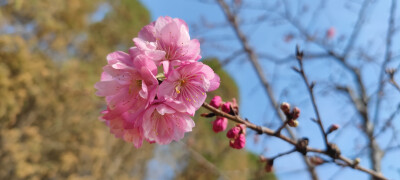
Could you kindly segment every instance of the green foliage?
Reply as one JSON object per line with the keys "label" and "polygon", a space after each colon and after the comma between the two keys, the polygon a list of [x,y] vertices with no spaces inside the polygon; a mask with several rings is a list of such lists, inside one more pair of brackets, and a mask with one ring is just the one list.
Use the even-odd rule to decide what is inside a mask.
{"label": "green foliage", "polygon": [[[141,150],[136,150],[133,146],[113,137],[108,131],[107,127],[97,119],[100,110],[104,108],[104,102],[101,98],[95,97],[93,85],[99,78],[102,66],[106,63],[105,58],[106,54],[120,48],[126,48],[132,45],[131,38],[136,35],[140,28],[149,22],[149,14],[138,1],[119,0],[115,1],[47,0],[33,0],[29,1],[10,1],[7,5],[0,7],[1,16],[0,27],[11,26],[18,30],[25,31],[30,23],[35,29],[31,32],[16,32],[6,35],[0,35],[0,167],[0,179],[142,179],[146,168],[145,163],[152,155],[152,146],[146,144]],[[88,19],[101,3],[109,3],[112,8],[103,21],[92,23]]]}

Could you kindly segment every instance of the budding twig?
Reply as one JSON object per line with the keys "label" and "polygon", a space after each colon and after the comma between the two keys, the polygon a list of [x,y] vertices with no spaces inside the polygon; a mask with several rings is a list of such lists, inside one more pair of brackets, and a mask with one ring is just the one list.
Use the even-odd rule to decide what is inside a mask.
{"label": "budding twig", "polygon": [[298,60],[300,67],[300,69],[295,72],[298,72],[300,74],[304,81],[307,87],[307,89],[311,98],[312,104],[317,117],[316,121],[319,126],[324,138],[325,143],[327,147],[329,143],[327,137],[327,133],[326,133],[323,125],[321,119],[317,104],[315,98],[314,93],[313,89],[314,90],[315,83],[314,82],[310,83],[309,82],[304,70],[303,63],[302,58],[303,60],[303,52],[299,50],[299,46],[296,46],[296,59]]}
{"label": "budding twig", "polygon": [[[219,116],[225,117],[232,121],[246,125],[246,127],[251,129],[261,134],[265,134],[269,136],[273,136],[283,140],[293,145],[296,149],[298,152],[297,145],[298,147],[298,142],[288,137],[281,134],[275,134],[275,131],[266,127],[256,125],[252,123],[248,120],[242,119],[239,115],[235,116],[232,115],[224,112],[212,106],[205,102],[204,102],[202,106],[212,112]],[[334,157],[334,163],[345,166],[365,172],[373,176],[378,179],[386,180],[388,178],[386,178],[382,175],[381,174],[369,169],[364,168],[359,165],[355,166],[353,166],[354,162],[351,160],[341,155],[338,155]],[[325,150],[324,150],[313,148],[306,146],[305,151],[308,152],[312,152],[326,155],[330,156],[329,152]],[[345,164],[342,163],[344,162]]]}

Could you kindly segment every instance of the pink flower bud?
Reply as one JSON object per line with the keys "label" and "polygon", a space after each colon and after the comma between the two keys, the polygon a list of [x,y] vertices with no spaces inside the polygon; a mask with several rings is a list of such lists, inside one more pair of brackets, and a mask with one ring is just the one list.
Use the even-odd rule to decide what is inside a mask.
{"label": "pink flower bud", "polygon": [[246,141],[245,136],[244,134],[240,134],[239,137],[238,137],[235,139],[230,141],[230,146],[233,148],[238,149],[242,149],[245,145]]}
{"label": "pink flower bud", "polygon": [[223,131],[227,128],[228,120],[227,118],[223,117],[216,117],[218,118],[214,121],[213,122],[213,131],[216,133]]}
{"label": "pink flower bud", "polygon": [[288,43],[291,41],[293,41],[291,40],[295,37],[294,36],[293,34],[287,34],[286,36],[285,34],[284,40],[287,44]]}
{"label": "pink flower bud", "polygon": [[296,108],[293,108],[293,111],[292,114],[293,112],[292,117],[294,119],[298,119],[300,115],[300,109],[298,107],[294,107]]}
{"label": "pink flower bud", "polygon": [[283,102],[280,107],[282,111],[286,114],[290,113],[290,104],[286,102]]}
{"label": "pink flower bud", "polygon": [[233,139],[239,136],[239,134],[241,130],[241,128],[237,126],[234,127],[228,131],[226,136],[229,138]]}
{"label": "pink flower bud", "polygon": [[219,96],[213,96],[215,97],[211,100],[210,105],[216,108],[220,108],[222,104],[222,98]]}
{"label": "pink flower bud", "polygon": [[336,33],[336,29],[334,27],[330,27],[327,31],[326,34],[326,36],[328,39],[332,39],[335,35]]}
{"label": "pink flower bud", "polygon": [[339,125],[336,124],[332,124],[329,128],[327,133],[330,133],[338,129],[339,129]]}
{"label": "pink flower bud", "polygon": [[227,102],[223,104],[221,108],[223,112],[228,113],[230,113],[231,102]]}

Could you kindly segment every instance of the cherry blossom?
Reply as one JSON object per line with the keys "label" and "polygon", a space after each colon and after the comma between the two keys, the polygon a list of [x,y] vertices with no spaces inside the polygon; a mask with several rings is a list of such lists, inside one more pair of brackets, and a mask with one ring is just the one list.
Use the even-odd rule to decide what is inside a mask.
{"label": "cherry blossom", "polygon": [[183,20],[176,18],[167,17],[160,17],[154,22],[146,26],[139,32],[139,36],[133,40],[138,48],[146,55],[150,57],[159,65],[160,63],[163,65],[166,75],[172,67],[187,63],[195,62],[201,58],[200,53],[200,42],[196,39],[190,39],[188,26]]}
{"label": "cherry blossom", "polygon": [[220,81],[219,76],[215,74],[213,70],[208,66],[200,62],[193,62],[193,63],[180,66],[176,69],[172,70],[166,78],[161,84],[158,90],[157,95],[159,97],[168,97],[176,99],[182,102],[187,108],[187,112],[193,115],[196,110],[202,105],[206,98],[206,92],[212,91],[219,87]]}

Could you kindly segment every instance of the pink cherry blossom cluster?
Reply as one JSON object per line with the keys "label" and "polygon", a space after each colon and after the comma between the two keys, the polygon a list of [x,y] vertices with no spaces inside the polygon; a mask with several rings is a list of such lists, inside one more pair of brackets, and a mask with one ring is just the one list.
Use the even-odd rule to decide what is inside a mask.
{"label": "pink cherry blossom cluster", "polygon": [[[227,137],[230,138],[230,146],[233,148],[238,149],[242,149],[245,145],[246,141],[245,137],[246,131],[246,126],[243,124],[238,124],[227,132]],[[234,100],[233,98],[232,102],[223,102],[221,97],[220,96],[216,96],[211,100],[210,105],[217,109],[221,108],[222,111],[229,114],[236,115],[238,112],[238,106],[235,98]],[[213,130],[216,134],[223,131],[227,128],[228,120],[227,118],[219,116],[217,116],[217,119],[212,122],[213,126]],[[207,117],[207,114],[203,115]]]}
{"label": "pink cherry blossom cluster", "polygon": [[198,61],[200,57],[200,45],[197,39],[190,39],[188,26],[183,20],[169,17],[159,17],[157,20],[143,27],[139,33],[133,40],[135,46],[130,48],[128,53],[119,51],[111,53],[107,56],[108,65],[104,66],[100,81],[94,85],[97,90],[96,95],[106,97],[107,109],[102,112],[101,120],[110,128],[110,132],[117,137],[134,144],[136,148],[140,148],[144,140],[153,143],[168,144],[173,140],[178,141],[184,137],[184,133],[191,131],[195,124],[191,118],[206,99],[206,92],[213,91],[219,87],[220,79],[210,67]]}

